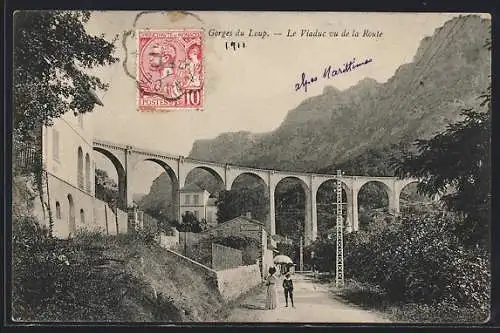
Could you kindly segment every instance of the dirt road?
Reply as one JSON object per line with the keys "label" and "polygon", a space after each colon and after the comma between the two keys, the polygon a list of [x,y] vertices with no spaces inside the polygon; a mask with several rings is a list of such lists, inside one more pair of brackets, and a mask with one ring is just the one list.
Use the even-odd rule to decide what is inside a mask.
{"label": "dirt road", "polygon": [[278,307],[274,310],[264,310],[265,298],[265,287],[259,292],[249,296],[238,304],[232,311],[229,317],[224,320],[226,322],[269,322],[332,323],[387,323],[391,321],[378,314],[349,305],[332,295],[332,292],[328,290],[328,285],[314,282],[311,276],[295,274],[293,277],[294,281],[294,292],[295,308],[285,306],[284,296],[282,291],[281,284],[277,284],[278,296]]}

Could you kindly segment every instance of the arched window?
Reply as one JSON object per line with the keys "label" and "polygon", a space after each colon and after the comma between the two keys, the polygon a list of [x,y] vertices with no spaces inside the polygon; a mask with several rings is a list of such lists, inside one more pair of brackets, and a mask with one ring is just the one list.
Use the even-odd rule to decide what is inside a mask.
{"label": "arched window", "polygon": [[77,173],[78,171],[77,178],[78,186],[81,190],[82,189],[84,188],[84,184],[83,165],[83,152],[81,147],[78,147],[78,160]]}
{"label": "arched window", "polygon": [[61,209],[60,204],[57,200],[56,203],[56,217],[57,219],[61,219]]}
{"label": "arched window", "polygon": [[85,224],[85,217],[84,210],[82,209],[80,209],[80,220],[81,224]]}
{"label": "arched window", "polygon": [[67,199],[68,197],[69,211],[68,217],[69,227],[69,233],[72,235],[74,235],[76,231],[75,215],[74,208],[74,202],[72,197],[71,194],[68,194]]}
{"label": "arched window", "polygon": [[91,180],[90,176],[91,166],[89,154],[87,152],[85,159],[85,168],[86,186],[86,191],[89,192],[91,191]]}

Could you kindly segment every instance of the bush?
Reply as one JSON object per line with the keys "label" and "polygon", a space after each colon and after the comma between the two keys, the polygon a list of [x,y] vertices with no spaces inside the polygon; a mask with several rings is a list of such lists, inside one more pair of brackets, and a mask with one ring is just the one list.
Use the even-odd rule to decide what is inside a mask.
{"label": "bush", "polygon": [[259,241],[255,239],[250,237],[230,236],[219,236],[211,238],[211,242],[237,249],[242,251],[242,259],[244,265],[248,265],[255,264],[256,260],[259,259],[261,254],[260,243]]}
{"label": "bush", "polygon": [[140,293],[147,287],[143,281],[121,270],[113,269],[112,263],[107,260],[104,254],[109,238],[94,230],[80,230],[73,239],[63,240],[51,238],[47,229],[39,224],[32,216],[13,220],[13,246],[12,269],[13,290],[12,313],[15,321],[107,321],[126,320],[130,315],[123,306],[123,301],[126,294]]}
{"label": "bush", "polygon": [[409,214],[393,224],[382,228],[375,228],[371,231],[354,233],[346,237],[344,253],[345,257],[346,274],[360,280],[377,284],[384,288],[392,299],[400,301],[433,304],[445,302],[451,305],[478,308],[486,311],[489,300],[489,259],[486,251],[478,247],[468,248],[462,245],[460,232],[457,228],[460,224],[463,217],[455,214],[436,212],[429,212],[422,214]]}
{"label": "bush", "polygon": [[344,288],[339,291],[342,296],[349,301],[368,309],[385,313],[392,320],[402,323],[434,323],[438,322],[445,323],[463,323],[482,322],[487,318],[488,312],[484,310],[467,307],[461,307],[445,301],[434,304],[416,303],[391,302],[387,295],[385,290],[376,285],[365,283],[350,279],[346,279]]}
{"label": "bush", "polygon": [[[356,279],[361,282],[379,285],[386,292],[386,296],[394,302],[402,302],[432,305],[445,304],[451,312],[452,307],[477,309],[482,313],[488,313],[490,285],[489,258],[487,251],[479,246],[469,247],[464,245],[461,226],[464,217],[456,214],[427,210],[429,211],[417,211],[396,219],[388,215],[384,217],[380,216],[369,224],[366,229],[345,235],[344,244],[345,276]],[[335,240],[319,239],[312,246],[319,256],[321,271],[334,269],[336,245]]]}

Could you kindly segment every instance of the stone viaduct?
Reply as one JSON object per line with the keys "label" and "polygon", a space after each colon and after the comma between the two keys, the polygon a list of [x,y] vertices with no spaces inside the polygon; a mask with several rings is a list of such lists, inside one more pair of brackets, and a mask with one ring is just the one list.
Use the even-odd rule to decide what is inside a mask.
{"label": "stone viaduct", "polygon": [[[317,206],[316,197],[319,187],[325,182],[338,179],[336,175],[319,174],[273,170],[252,168],[197,160],[146,149],[99,140],[94,140],[93,145],[94,149],[109,158],[117,170],[120,201],[123,208],[132,205],[132,195],[130,183],[132,172],[141,161],[152,161],[161,166],[170,177],[172,181],[174,204],[177,209],[176,214],[181,222],[180,209],[180,195],[179,190],[183,188],[188,175],[194,168],[201,168],[211,173],[226,190],[230,190],[235,179],[242,174],[249,174],[259,178],[266,184],[269,198],[269,215],[265,225],[272,236],[276,232],[275,220],[275,191],[278,184],[285,178],[299,179],[306,195],[305,238],[307,245],[317,237]],[[370,182],[377,182],[383,186],[388,196],[389,202],[389,209],[394,213],[399,213],[399,199],[402,189],[409,184],[418,182],[418,179],[399,179],[392,177],[347,176],[341,176],[343,190],[347,193],[347,231],[359,230],[358,215],[358,194],[362,186]]]}

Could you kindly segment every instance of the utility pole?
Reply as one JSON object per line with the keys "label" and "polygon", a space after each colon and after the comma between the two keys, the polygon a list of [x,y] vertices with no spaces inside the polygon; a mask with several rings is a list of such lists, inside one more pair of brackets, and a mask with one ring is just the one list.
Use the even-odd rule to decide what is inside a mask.
{"label": "utility pole", "polygon": [[185,228],[184,233],[184,256],[188,257],[187,256],[187,231]]}
{"label": "utility pole", "polygon": [[300,240],[300,271],[302,272],[304,271],[303,262],[303,238],[301,235]]}
{"label": "utility pole", "polygon": [[341,177],[342,175],[341,170],[337,170],[337,184],[336,188],[337,200],[337,204],[336,233],[336,288],[343,288],[344,284],[344,267],[343,244],[343,230],[342,207],[342,192]]}

